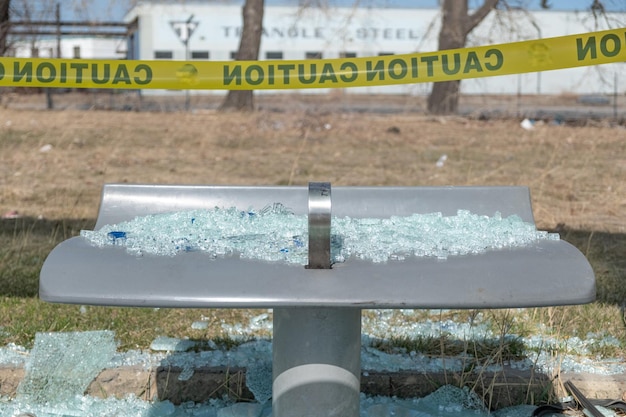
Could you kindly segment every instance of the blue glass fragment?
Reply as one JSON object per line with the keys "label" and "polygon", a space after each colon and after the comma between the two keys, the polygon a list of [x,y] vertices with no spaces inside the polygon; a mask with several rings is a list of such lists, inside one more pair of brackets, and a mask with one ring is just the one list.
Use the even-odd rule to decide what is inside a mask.
{"label": "blue glass fragment", "polygon": [[108,232],[107,235],[113,242],[115,242],[119,239],[126,239],[126,232],[122,231],[110,231],[112,232]]}

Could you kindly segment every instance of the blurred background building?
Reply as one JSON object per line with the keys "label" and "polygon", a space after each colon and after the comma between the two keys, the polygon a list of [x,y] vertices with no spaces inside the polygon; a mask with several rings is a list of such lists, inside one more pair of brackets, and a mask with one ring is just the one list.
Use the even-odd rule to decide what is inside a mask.
{"label": "blurred background building", "polygon": [[[152,1],[138,4],[127,13],[122,22],[125,30],[117,32],[109,30],[105,35],[90,33],[89,29],[77,34],[53,27],[44,35],[14,35],[8,54],[19,57],[44,57],[161,60],[205,60],[226,61],[234,59],[238,46],[242,23],[241,5],[227,2],[166,2]],[[441,16],[439,8],[351,7],[310,7],[265,5],[260,60],[292,60],[360,57],[436,51]],[[534,10],[515,9],[492,12],[471,34],[467,46],[493,44],[567,35],[624,26],[626,14],[617,11],[595,16],[589,11]],[[626,91],[626,70],[626,63],[621,63],[544,72],[464,80],[460,90],[465,94],[612,94]],[[349,93],[428,95],[432,87],[429,83],[394,86],[347,88]],[[192,94],[224,94],[224,91],[196,91]],[[307,90],[307,93],[325,93],[327,89]],[[160,94],[164,92],[145,90],[144,94]],[[623,40],[626,48],[626,35]]]}

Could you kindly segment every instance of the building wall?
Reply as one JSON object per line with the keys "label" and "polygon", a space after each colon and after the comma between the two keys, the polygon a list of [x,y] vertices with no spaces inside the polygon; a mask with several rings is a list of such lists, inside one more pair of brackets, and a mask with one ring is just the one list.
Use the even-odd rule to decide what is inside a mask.
{"label": "building wall", "polygon": [[[261,58],[272,52],[283,52],[283,59],[304,59],[307,52],[321,52],[323,58],[339,58],[341,52],[357,52],[359,56],[376,55],[380,53],[403,53],[414,52],[425,40],[436,46],[435,38],[426,39],[427,26],[438,16],[438,10],[422,10],[422,19],[416,20],[403,14],[396,9],[331,9],[324,11],[317,9],[300,10],[293,7],[274,7],[266,6],[264,18],[264,32],[261,45]],[[154,59],[154,51],[172,51],[174,59],[185,59],[183,44],[171,26],[171,22],[185,22],[192,14],[197,26],[189,41],[189,51],[209,51],[211,60],[231,60],[231,54],[237,50],[242,23],[240,6],[198,4],[176,5],[153,5],[143,4],[134,9],[126,18],[130,21],[139,18],[140,34],[142,41],[146,39],[141,48],[139,59]]]}
{"label": "building wall", "polygon": [[[437,9],[358,8],[300,9],[296,7],[266,6],[264,16],[264,33],[262,37],[260,59],[305,59],[317,56],[324,58],[356,57],[436,51],[441,12]],[[231,60],[238,47],[242,23],[241,6],[204,3],[187,3],[183,4],[140,4],[125,17],[128,22],[138,20],[138,47],[132,59],[186,59],[185,46],[172,26],[173,22],[185,22],[190,18],[197,26],[188,40],[189,59]],[[535,11],[528,12],[519,10],[491,14],[470,36],[467,46],[500,43],[581,33],[624,25],[626,18],[623,14],[609,15],[608,19],[595,19],[586,12]],[[472,94],[512,94],[613,93],[615,74],[626,73],[626,63],[545,72],[467,80],[462,81],[462,92]],[[394,86],[350,88],[345,91],[357,93],[382,93],[427,94],[432,86],[426,84]],[[307,93],[324,92],[328,90],[307,90]]]}
{"label": "building wall", "polygon": [[[105,59],[121,59],[126,58],[126,52],[127,48],[125,39],[96,38],[92,37],[66,37],[61,39],[61,58]],[[15,41],[12,46],[13,55],[20,58],[30,58],[34,57],[47,58],[57,58],[57,39],[46,38],[27,41],[23,40]]]}

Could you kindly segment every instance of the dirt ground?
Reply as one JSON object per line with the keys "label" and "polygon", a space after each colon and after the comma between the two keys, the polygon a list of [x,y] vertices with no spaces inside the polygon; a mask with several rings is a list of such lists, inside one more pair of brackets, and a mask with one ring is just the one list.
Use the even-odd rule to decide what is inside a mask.
{"label": "dirt ground", "polygon": [[[611,118],[617,120],[623,125],[626,118],[626,94],[613,96],[561,94],[563,95],[462,95],[459,102],[459,115],[475,118],[523,118],[556,120],[574,125],[586,125],[588,121]],[[55,110],[103,110],[160,112],[216,110],[224,99],[224,93],[209,94],[190,92],[188,101],[184,94],[176,93],[157,95],[147,92],[107,90],[81,90],[77,92],[62,93],[55,90],[48,94],[39,89],[27,90],[22,89],[18,92],[0,91],[0,105],[6,108],[32,110],[45,110],[49,104]],[[346,90],[334,90],[329,93],[301,93],[297,91],[277,94],[259,92],[255,97],[256,106],[260,111],[281,112],[336,113],[367,113],[390,114],[407,113],[426,114],[426,95],[382,95],[358,93],[350,93]]]}

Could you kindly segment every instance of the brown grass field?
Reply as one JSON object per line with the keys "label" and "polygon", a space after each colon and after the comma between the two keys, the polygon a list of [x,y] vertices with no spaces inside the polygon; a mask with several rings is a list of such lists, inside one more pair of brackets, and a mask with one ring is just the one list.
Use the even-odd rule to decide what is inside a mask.
{"label": "brown grass field", "polygon": [[[567,321],[603,319],[590,327],[604,329],[624,340],[623,314],[619,310],[626,300],[626,128],[608,121],[587,123],[587,127],[538,123],[532,131],[521,128],[519,119],[480,120],[469,117],[433,117],[414,112],[388,114],[328,111],[322,97],[319,106],[303,106],[296,96],[280,99],[290,111],[260,111],[248,114],[221,113],[208,109],[191,112],[141,112],[58,110],[52,111],[5,108],[0,111],[0,215],[17,211],[22,220],[2,219],[3,250],[0,254],[0,276],[5,312],[0,305],[0,318],[21,306],[18,296],[36,296],[36,281],[42,258],[58,241],[78,232],[78,227],[91,228],[96,217],[102,184],[112,183],[263,185],[303,185],[311,181],[330,181],[333,186],[370,185],[426,186],[449,185],[522,185],[530,187],[537,228],[557,231],[589,257],[598,279],[598,304],[610,310],[568,314]],[[28,232],[38,230],[38,223],[50,226],[41,254],[27,259],[22,252],[31,245]],[[12,290],[23,268],[29,268],[30,290]],[[3,324],[10,333],[20,326],[14,322]],[[448,155],[444,165],[437,168],[436,163],[442,155]],[[48,324],[42,330],[68,327]],[[7,342],[24,340],[14,334]]]}
{"label": "brown grass field", "polygon": [[[23,215],[50,219],[95,218],[102,184],[107,183],[222,184],[268,185],[305,184],[309,181],[329,181],[334,185],[524,185],[530,187],[538,228],[553,229],[562,224],[571,229],[619,233],[626,233],[626,130],[619,126],[570,127],[545,124],[528,131],[521,128],[517,119],[485,121],[457,117],[439,118],[414,114],[370,114],[323,112],[323,105],[316,111],[299,111],[295,104],[291,112],[258,112],[250,114],[220,113],[210,110],[187,113],[80,111],[35,111],[3,109],[0,115],[0,213],[15,210]],[[436,167],[437,160],[444,154],[449,156],[443,168]]]}

